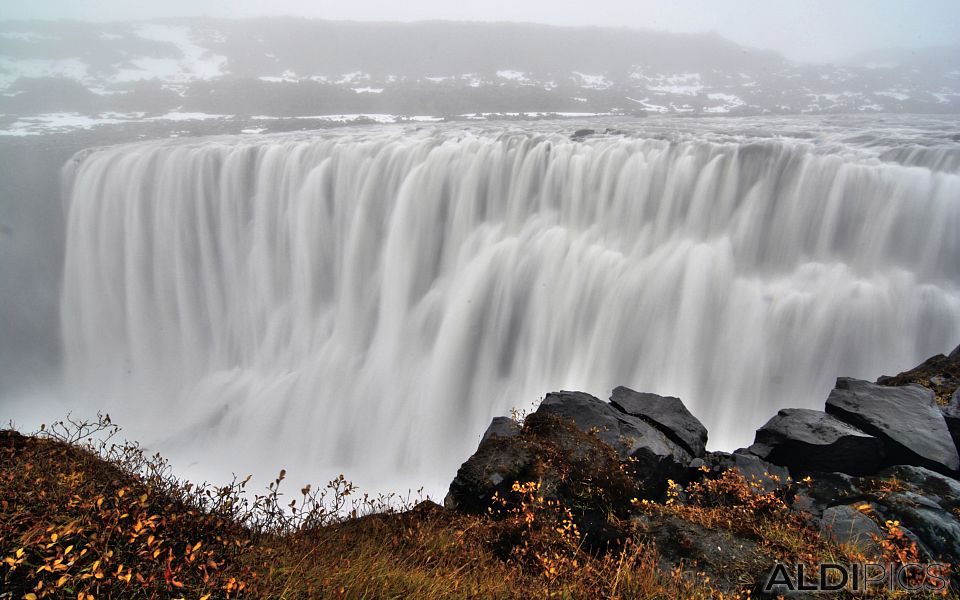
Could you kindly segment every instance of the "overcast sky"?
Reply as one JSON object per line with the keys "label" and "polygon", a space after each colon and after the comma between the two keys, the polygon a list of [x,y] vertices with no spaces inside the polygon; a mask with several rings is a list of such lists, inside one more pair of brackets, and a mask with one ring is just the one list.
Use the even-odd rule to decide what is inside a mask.
{"label": "overcast sky", "polygon": [[41,19],[126,20],[170,16],[196,16],[245,17],[265,15],[291,15],[332,19],[408,21],[430,19],[524,21],[564,25],[592,25],[659,29],[682,32],[714,31],[741,44],[777,50],[791,58],[801,60],[827,60],[844,58],[867,49],[960,44],[960,0],[599,0],[570,2],[557,0],[483,0],[470,2],[443,0],[162,0],[0,0],[0,19]]}

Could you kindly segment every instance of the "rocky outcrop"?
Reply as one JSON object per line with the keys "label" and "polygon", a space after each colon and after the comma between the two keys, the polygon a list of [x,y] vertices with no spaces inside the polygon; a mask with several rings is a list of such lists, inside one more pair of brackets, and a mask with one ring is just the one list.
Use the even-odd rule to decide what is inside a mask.
{"label": "rocky outcrop", "polygon": [[[906,535],[916,542],[926,560],[944,560],[955,564],[960,556],[960,482],[948,477],[921,467],[911,466],[896,466],[872,475],[861,477],[854,477],[838,474],[822,474],[813,478],[801,504],[826,527],[830,519],[837,520],[838,514],[834,509],[839,506],[850,506],[875,523],[898,521]],[[841,513],[860,524],[849,524],[853,531],[859,531],[866,523],[843,508]]]}
{"label": "rocky outcrop", "polygon": [[633,497],[662,498],[669,479],[681,480],[687,472],[693,455],[659,429],[639,418],[619,410],[613,405],[581,392],[558,392],[548,394],[536,411],[526,418],[522,426],[511,419],[495,417],[484,434],[477,450],[459,469],[445,500],[446,506],[460,511],[482,514],[492,507],[493,497],[507,498],[515,482],[539,481],[544,497],[577,508],[577,517],[582,530],[593,531],[592,544],[610,544],[612,536],[602,526],[610,512],[630,510]]}
{"label": "rocky outcrop", "polygon": [[[606,525],[608,516],[619,515],[625,518],[637,489],[637,483],[623,467],[621,452],[636,445],[627,441],[617,451],[607,442],[616,442],[611,432],[637,433],[602,409],[606,404],[589,395],[560,393],[548,396],[545,407],[526,417],[522,425],[502,419],[494,419],[481,441],[477,451],[460,467],[445,499],[444,506],[463,512],[481,514],[504,507],[493,501],[495,497],[509,501],[514,483],[536,482],[540,484],[539,494],[546,500],[555,501],[572,510],[588,547],[598,550],[619,542],[619,534]],[[601,427],[606,429],[601,438]]]}
{"label": "rocky outcrop", "polygon": [[679,398],[660,396],[655,394],[639,392],[621,386],[614,389],[610,401],[613,406],[622,412],[639,418],[651,425],[695,457],[701,457],[705,454],[708,435],[707,430],[699,420],[691,414]]}
{"label": "rocky outcrop", "polygon": [[614,448],[622,459],[633,457],[641,450],[655,455],[662,460],[671,460],[685,464],[693,457],[657,430],[640,419],[618,410],[612,405],[583,392],[558,392],[547,395],[536,412],[549,414],[568,419],[584,431],[594,431],[599,438]]}
{"label": "rocky outcrop", "polygon": [[826,403],[826,411],[839,419],[883,440],[889,461],[895,464],[906,464],[924,466],[940,472],[956,472],[960,467],[960,457],[951,437],[944,418],[934,399],[934,392],[924,387],[913,384],[896,387],[885,386],[848,378],[839,378]]}
{"label": "rocky outcrop", "polygon": [[540,414],[548,414],[569,420],[585,432],[593,432],[598,438],[612,447],[623,461],[629,462],[630,472],[644,482],[659,482],[644,489],[647,495],[654,496],[664,488],[660,483],[668,479],[676,479],[680,477],[693,458],[692,454],[662,431],[642,419],[617,409],[616,405],[604,402],[590,395],[578,392],[559,392],[547,395],[536,412]]}
{"label": "rocky outcrop", "polygon": [[[803,527],[818,528],[822,536],[880,560],[886,548],[878,542],[887,534],[887,523],[896,521],[905,538],[914,542],[923,559],[960,563],[960,458],[954,441],[960,420],[960,391],[954,390],[946,405],[938,405],[933,390],[902,378],[894,386],[841,378],[825,403],[825,410],[782,409],[757,431],[753,446],[731,452],[706,451],[707,430],[678,399],[616,387],[608,403],[582,392],[552,392],[522,424],[502,417],[493,419],[476,452],[464,463],[450,487],[446,505],[464,512],[487,512],[495,495],[507,496],[514,482],[538,481],[544,496],[571,508],[590,548],[607,547],[623,536],[641,534],[661,548],[661,561],[702,565],[720,577],[725,563],[712,549],[718,546],[735,562],[760,551],[756,541],[738,534],[735,523],[724,532],[678,517],[684,513],[663,513],[659,521],[640,511],[638,499],[682,503],[694,502],[706,484],[731,485],[723,475],[734,470],[748,482],[753,492],[780,499]],[[936,363],[938,369],[960,357],[960,349]],[[928,385],[944,381],[933,376]]]}
{"label": "rocky outcrop", "polygon": [[826,413],[807,409],[783,409],[757,431],[754,444],[749,448],[752,453],[775,464],[788,467],[793,474],[798,476],[813,472],[839,472],[860,475],[877,472],[884,464],[884,445],[882,441]]}

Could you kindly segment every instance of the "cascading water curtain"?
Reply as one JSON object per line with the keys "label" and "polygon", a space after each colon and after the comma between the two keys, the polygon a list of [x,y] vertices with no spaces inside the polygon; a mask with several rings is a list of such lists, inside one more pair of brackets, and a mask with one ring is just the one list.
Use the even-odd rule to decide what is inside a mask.
{"label": "cascading water curtain", "polygon": [[346,468],[449,475],[470,452],[491,417],[532,403],[554,389],[581,389],[605,398],[616,384],[681,397],[708,427],[714,449],[750,444],[753,430],[783,406],[820,406],[836,375],[870,377],[899,370],[960,343],[960,175],[955,171],[900,165],[793,141],[672,142],[611,136],[576,142],[560,135],[439,128],[370,130],[300,136],[145,143],[99,150],[77,158],[69,169],[69,216],[62,315],[69,388],[133,421],[239,446],[290,449],[314,461]]}

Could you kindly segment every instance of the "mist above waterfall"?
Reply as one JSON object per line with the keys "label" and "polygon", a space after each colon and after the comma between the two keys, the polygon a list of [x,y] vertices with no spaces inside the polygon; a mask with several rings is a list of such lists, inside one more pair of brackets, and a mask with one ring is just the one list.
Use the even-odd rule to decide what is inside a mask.
{"label": "mist above waterfall", "polygon": [[[955,120],[758,120],[606,121],[620,132],[570,139],[571,125],[385,127],[305,134],[149,142],[80,153],[65,170],[69,198],[62,314],[68,389],[91,409],[101,408],[184,456],[206,455],[242,471],[243,459],[269,463],[291,454],[320,476],[341,471],[409,484],[448,478],[492,417],[529,405],[552,389],[580,389],[605,397],[616,384],[681,397],[709,428],[712,448],[734,448],[780,407],[820,404],[837,375],[873,378],[953,347],[960,336],[960,175],[955,168],[959,148],[942,134]],[[918,149],[897,152],[908,139]]]}

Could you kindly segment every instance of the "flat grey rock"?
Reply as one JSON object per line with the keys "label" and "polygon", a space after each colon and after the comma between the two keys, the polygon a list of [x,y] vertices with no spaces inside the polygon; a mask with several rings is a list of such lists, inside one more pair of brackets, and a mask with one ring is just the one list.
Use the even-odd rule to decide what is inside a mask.
{"label": "flat grey rock", "polygon": [[882,441],[824,412],[805,409],[785,409],[780,411],[756,432],[755,442],[750,451],[763,459],[778,465],[786,466],[794,473],[823,472],[839,472],[857,475],[875,473],[883,467],[884,445]]}
{"label": "flat grey rock", "polygon": [[695,456],[702,456],[706,453],[707,430],[701,422],[691,414],[679,398],[635,391],[621,386],[614,389],[610,401],[613,406],[626,414],[637,417],[655,427]]}
{"label": "flat grey rock", "polygon": [[927,467],[940,472],[956,472],[960,466],[960,456],[931,390],[918,385],[891,387],[848,378],[839,378],[826,403],[826,412],[841,420],[883,440],[890,460],[896,464],[910,464]]}

